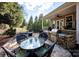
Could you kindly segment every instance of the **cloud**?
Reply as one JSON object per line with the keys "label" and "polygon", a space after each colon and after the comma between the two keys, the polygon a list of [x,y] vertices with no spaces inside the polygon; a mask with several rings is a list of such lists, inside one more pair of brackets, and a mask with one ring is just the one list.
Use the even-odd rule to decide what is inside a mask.
{"label": "cloud", "polygon": [[[33,17],[38,16],[42,13],[44,15],[46,15],[49,11],[54,9],[55,8],[54,3],[56,3],[52,1],[54,0],[25,0],[27,1],[23,0],[20,2],[18,3],[22,5],[23,5],[24,9],[24,11],[27,15],[27,19],[28,18],[32,15]],[[58,6],[57,4],[56,7]]]}
{"label": "cloud", "polygon": [[38,16],[40,15],[38,14],[42,14],[40,13],[45,14],[46,14],[47,10],[51,7],[53,3],[52,0],[41,0],[43,1],[39,0],[28,0],[24,1],[24,0],[20,2],[19,0],[19,4],[23,5],[24,9],[24,11],[27,15],[28,13],[28,19],[32,14],[33,17]]}
{"label": "cloud", "polygon": [[22,2],[20,3],[24,5],[24,9],[27,11],[24,13],[28,14],[28,18],[32,15],[34,19],[35,16],[39,16],[42,12],[43,15],[47,14],[48,9],[53,5],[53,4],[52,0],[41,0],[43,1],[39,0],[26,0],[23,4]]}
{"label": "cloud", "polygon": [[34,10],[35,7],[39,6],[39,11],[43,11],[47,9],[53,4],[52,0],[41,0],[43,1],[39,0],[27,0],[25,3],[26,6],[28,10],[32,10],[30,11]]}

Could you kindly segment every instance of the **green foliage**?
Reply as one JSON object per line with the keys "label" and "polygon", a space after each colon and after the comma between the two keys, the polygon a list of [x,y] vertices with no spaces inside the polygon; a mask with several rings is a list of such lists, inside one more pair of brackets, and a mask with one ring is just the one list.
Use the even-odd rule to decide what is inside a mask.
{"label": "green foliage", "polygon": [[30,31],[32,29],[33,25],[33,19],[31,15],[28,25],[27,29],[28,28]]}
{"label": "green foliage", "polygon": [[16,33],[16,29],[11,28],[7,30],[3,35],[7,35],[14,36]]}
{"label": "green foliage", "polygon": [[24,19],[21,27],[24,28],[22,27],[27,26],[27,24],[25,20],[26,19]]}
{"label": "green foliage", "polygon": [[4,29],[2,30],[7,29],[9,28],[9,25],[5,24],[1,23],[3,24],[0,24],[0,29]]}
{"label": "green foliage", "polygon": [[38,17],[36,15],[35,20],[33,24],[33,28],[32,26],[33,31],[37,31],[38,25]]}
{"label": "green foliage", "polygon": [[42,30],[42,21],[43,20],[43,26],[45,27],[49,27],[50,23],[49,25],[50,22],[45,19],[43,19],[42,18],[42,15],[40,15],[39,18],[39,20],[37,16],[35,18],[34,23],[31,15],[28,25],[28,30],[31,29],[35,32],[40,32],[38,31]]}
{"label": "green foliage", "polygon": [[50,26],[50,22],[49,21],[45,19],[44,21],[43,19],[43,26],[49,27]]}
{"label": "green foliage", "polygon": [[[2,23],[10,24],[9,25],[11,26],[20,27],[22,24],[24,18],[23,13],[21,7],[18,3],[14,2],[0,2],[0,14],[3,16],[0,16],[0,22],[2,19],[3,22]],[[5,22],[5,21],[6,21],[7,22]]]}

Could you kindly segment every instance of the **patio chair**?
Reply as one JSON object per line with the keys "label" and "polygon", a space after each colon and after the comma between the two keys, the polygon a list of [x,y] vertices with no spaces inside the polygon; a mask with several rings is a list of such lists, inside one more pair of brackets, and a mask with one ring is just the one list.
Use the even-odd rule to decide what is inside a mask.
{"label": "patio chair", "polygon": [[28,32],[28,35],[29,37],[32,36],[32,32]]}
{"label": "patio chair", "polygon": [[27,38],[29,37],[25,34],[19,34],[16,36],[16,40],[18,44],[19,44]]}
{"label": "patio chair", "polygon": [[53,49],[54,49],[54,47],[56,43],[55,41],[55,43],[50,46],[51,45],[46,44],[42,47],[36,50],[35,54],[39,57],[50,57]]}
{"label": "patio chair", "polygon": [[53,29],[50,27],[48,27],[48,31],[51,31]]}
{"label": "patio chair", "polygon": [[30,53],[29,51],[19,48],[19,50],[17,52],[15,49],[16,54],[15,52],[16,56],[17,57],[29,57]]}
{"label": "patio chair", "polygon": [[39,34],[39,38],[44,38],[45,42],[48,38],[48,37],[47,33],[43,32]]}
{"label": "patio chair", "polygon": [[14,54],[7,49],[3,47],[1,47],[5,52],[6,53],[8,57],[15,57],[15,54]]}
{"label": "patio chair", "polygon": [[[4,47],[2,47],[5,52],[6,53],[8,57],[28,57],[30,53],[25,50],[19,48],[19,47],[16,49],[12,51],[10,51]],[[14,53],[13,54],[13,52],[14,52]]]}

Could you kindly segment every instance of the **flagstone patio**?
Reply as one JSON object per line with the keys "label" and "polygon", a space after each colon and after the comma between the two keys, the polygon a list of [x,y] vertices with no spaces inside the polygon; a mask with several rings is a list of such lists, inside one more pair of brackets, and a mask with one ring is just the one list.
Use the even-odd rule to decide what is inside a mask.
{"label": "flagstone patio", "polygon": [[[71,55],[68,50],[67,50],[56,44],[52,52],[51,57],[71,57]],[[9,50],[11,51],[18,47],[19,46],[16,41],[15,37],[11,38],[10,39],[7,43],[3,45],[5,47]],[[4,57],[5,56],[6,57],[7,56],[3,49],[1,47],[0,49],[0,57]],[[51,45],[53,42],[52,42],[48,40],[45,42]]]}

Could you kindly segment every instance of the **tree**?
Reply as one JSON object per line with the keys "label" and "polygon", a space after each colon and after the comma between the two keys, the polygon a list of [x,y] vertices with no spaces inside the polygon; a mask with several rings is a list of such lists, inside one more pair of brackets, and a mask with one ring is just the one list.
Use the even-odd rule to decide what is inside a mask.
{"label": "tree", "polygon": [[42,20],[39,20],[38,23],[38,31],[42,30]]}
{"label": "tree", "polygon": [[43,14],[40,14],[39,17],[38,26],[39,28],[38,29],[39,31],[42,30],[42,26]]}
{"label": "tree", "polygon": [[36,15],[35,20],[36,23],[38,21],[38,17]]}
{"label": "tree", "polygon": [[38,17],[36,15],[33,25],[33,31],[37,31],[38,25]]}
{"label": "tree", "polygon": [[24,18],[21,28],[22,27],[27,26],[27,24]]}
{"label": "tree", "polygon": [[[23,13],[21,7],[18,3],[14,2],[0,2],[0,13],[3,17],[2,18],[3,23],[5,23],[9,24],[11,26],[20,27],[22,24],[24,18]],[[8,23],[8,22],[9,22],[10,23]]]}
{"label": "tree", "polygon": [[[28,25],[28,29],[31,29],[35,32],[40,32],[38,31],[42,30],[42,23],[44,27],[49,27],[50,22],[45,19],[43,19],[43,15],[42,13],[39,17],[39,20],[37,16],[35,18],[33,23],[33,19],[31,15]],[[43,24],[42,22],[43,20]]]}
{"label": "tree", "polygon": [[33,27],[33,17],[31,16],[29,20],[28,27],[28,28],[30,31]]}

